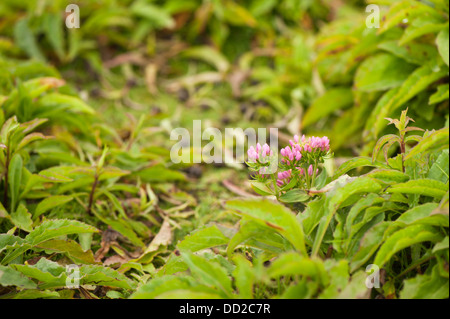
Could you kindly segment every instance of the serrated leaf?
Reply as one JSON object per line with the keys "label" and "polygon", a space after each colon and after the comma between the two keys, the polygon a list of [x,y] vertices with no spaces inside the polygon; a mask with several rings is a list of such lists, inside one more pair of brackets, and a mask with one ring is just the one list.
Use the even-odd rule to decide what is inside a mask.
{"label": "serrated leaf", "polygon": [[22,205],[19,205],[18,209],[10,214],[12,223],[20,229],[30,232],[33,230],[32,223],[33,225],[32,217],[25,206],[21,204]]}
{"label": "serrated leaf", "polygon": [[182,253],[182,257],[188,266],[191,273],[205,284],[214,288],[218,289],[220,294],[227,298],[231,298],[232,289],[231,280],[224,268],[217,264],[195,255],[191,253]]}
{"label": "serrated leaf", "polygon": [[1,266],[0,264],[0,286],[6,287],[10,286],[14,286],[19,287],[23,289],[32,289],[36,288],[36,284],[32,281],[19,272],[9,267]]}
{"label": "serrated leaf", "polygon": [[292,249],[292,245],[284,238],[273,229],[259,224],[250,219],[250,220],[243,219],[240,224],[239,230],[229,241],[227,249],[227,254],[230,259],[234,251],[238,246],[242,244],[248,247],[253,247],[272,253],[280,253],[289,249]]}
{"label": "serrated leaf", "polygon": [[213,225],[213,226],[198,230],[185,237],[177,246],[179,250],[184,251],[196,252],[208,248],[210,248],[227,244],[229,240],[217,227],[218,226]]}
{"label": "serrated leaf", "polygon": [[72,220],[46,220],[33,230],[25,239],[26,242],[33,245],[37,245],[45,241],[56,238],[62,236],[73,234],[84,233],[95,233],[99,231],[96,228],[87,224],[78,221]]}
{"label": "serrated leaf", "polygon": [[37,245],[36,248],[43,249],[60,253],[64,253],[68,255],[70,259],[72,259],[75,263],[92,264],[96,264],[92,251],[84,251],[78,243],[72,240],[64,240],[54,239],[52,240],[46,241]]}

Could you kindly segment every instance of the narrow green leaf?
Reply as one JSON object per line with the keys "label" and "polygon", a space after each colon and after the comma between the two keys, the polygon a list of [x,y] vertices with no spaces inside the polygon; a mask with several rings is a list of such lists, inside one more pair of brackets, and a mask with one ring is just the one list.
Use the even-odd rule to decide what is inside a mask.
{"label": "narrow green leaf", "polygon": [[418,243],[427,242],[431,242],[435,243],[443,239],[443,236],[432,227],[428,226],[420,225],[414,225],[400,230],[391,235],[380,248],[375,258],[374,264],[381,268],[398,252],[406,248]]}

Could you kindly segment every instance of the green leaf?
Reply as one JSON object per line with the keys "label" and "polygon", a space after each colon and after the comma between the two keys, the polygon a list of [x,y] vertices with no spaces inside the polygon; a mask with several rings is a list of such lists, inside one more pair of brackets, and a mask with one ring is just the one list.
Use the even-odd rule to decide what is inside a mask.
{"label": "green leaf", "polygon": [[438,87],[438,91],[433,95],[430,97],[429,104],[431,105],[443,102],[444,101],[449,100],[449,84],[443,84]]}
{"label": "green leaf", "polygon": [[224,9],[224,18],[233,25],[242,26],[256,27],[258,23],[256,19],[252,15],[245,7],[241,6],[236,3],[231,1],[224,2],[225,5]]}
{"label": "green leaf", "polygon": [[40,61],[44,61],[46,60],[40,49],[38,45],[35,37],[32,31],[29,26],[29,18],[23,18],[16,23],[14,29],[14,39],[20,49],[27,53],[29,57],[33,58]]}
{"label": "green leaf", "polygon": [[43,96],[39,101],[40,104],[49,107],[62,107],[60,106],[68,107],[70,111],[89,114],[95,114],[95,110],[80,99],[76,97],[62,94],[58,93],[52,93]]}
{"label": "green leaf", "polygon": [[19,272],[9,267],[1,266],[0,264],[0,286],[6,287],[10,286],[14,286],[19,287],[23,289],[32,289],[36,288],[36,284],[32,281]]}
{"label": "green leaf", "polygon": [[263,200],[247,199],[245,200],[236,200],[228,201],[226,205],[227,208],[235,211],[265,226],[272,228],[286,238],[297,250],[306,255],[306,249],[304,240],[303,229],[292,212],[285,207],[281,205],[265,199]]}
{"label": "green leaf", "polygon": [[13,235],[7,234],[0,234],[0,253],[4,250],[5,250],[12,247],[16,247],[22,245],[24,242],[25,241],[21,238]]}
{"label": "green leaf", "polygon": [[47,251],[51,251],[59,253],[63,253],[68,255],[68,257],[76,263],[91,264],[96,264],[92,251],[84,251],[78,243],[72,240],[66,240],[54,239],[52,240],[46,241],[37,245],[36,248],[43,249]]}
{"label": "green leaf", "polygon": [[358,250],[351,259],[351,271],[353,272],[357,270],[367,262],[375,253],[379,247],[382,243],[385,236],[387,229],[392,225],[388,222],[383,222],[374,226],[364,234],[363,238],[360,241]]}
{"label": "green leaf", "polygon": [[33,225],[32,217],[25,206],[21,204],[16,211],[10,214],[12,223],[20,229],[30,232],[33,230],[32,223]]}
{"label": "green leaf", "polygon": [[258,194],[263,196],[267,196],[274,195],[274,191],[268,187],[266,183],[264,183],[256,181],[251,181],[250,184],[253,190]]}
{"label": "green leaf", "polygon": [[345,202],[349,198],[354,195],[365,193],[379,193],[382,189],[381,185],[374,180],[368,177],[361,177],[338,189],[333,193],[328,195],[327,207],[328,209],[326,213],[322,218],[313,244],[312,252],[312,256],[316,256],[319,252],[326,232],[336,212]]}
{"label": "green leaf", "polygon": [[23,162],[22,158],[19,154],[15,154],[11,160],[9,167],[9,177],[8,181],[9,185],[9,189],[11,196],[11,210],[14,211],[19,197],[19,193],[21,185],[22,179],[22,174]]}
{"label": "green leaf", "polygon": [[439,18],[439,13],[429,5],[416,1],[405,0],[405,1],[394,2],[390,7],[388,12],[385,17],[381,28],[379,31],[380,34],[385,32],[397,26],[402,23],[405,19],[409,21],[413,20],[417,17],[425,16],[429,16]]}
{"label": "green leaf", "polygon": [[25,239],[25,241],[33,245],[37,245],[45,241],[63,236],[72,234],[87,233],[95,233],[99,231],[96,228],[87,224],[78,221],[72,220],[46,220],[33,230]]}
{"label": "green leaf", "polygon": [[409,42],[417,38],[427,34],[437,33],[445,28],[449,28],[447,24],[443,23],[444,19],[440,18],[433,17],[427,16],[423,16],[413,20],[409,26],[405,31],[399,42],[400,45],[404,45]]}
{"label": "green leaf", "polygon": [[401,87],[398,89],[388,91],[379,101],[366,124],[366,135],[372,138],[376,138],[378,135],[386,126],[385,118],[389,117],[392,114],[415,96],[428,88],[432,84],[438,80],[447,76],[448,70],[441,68],[436,69],[428,64],[418,68],[413,72],[411,71],[408,77],[405,81],[402,81]]}
{"label": "green leaf", "polygon": [[40,140],[44,140],[49,138],[40,133],[32,133],[23,138],[19,144],[16,149],[16,152],[20,151],[20,150],[26,146],[31,143]]}
{"label": "green leaf", "polygon": [[243,256],[241,255],[237,255],[233,257],[233,261],[236,265],[235,271],[234,269],[233,274],[235,281],[236,287],[239,292],[239,298],[244,299],[253,299],[253,286],[256,280],[256,276],[253,267],[252,263]]}
{"label": "green leaf", "polygon": [[170,15],[163,9],[158,6],[148,3],[141,1],[136,1],[131,7],[131,12],[138,17],[142,17],[148,20],[154,27],[159,28],[167,28],[171,29],[175,26],[175,22]]}
{"label": "green leaf", "polygon": [[384,136],[383,137],[379,139],[375,147],[373,152],[372,161],[375,162],[378,158],[378,156],[381,150],[385,144],[387,144],[391,145],[396,142],[400,144],[401,142],[401,140],[399,136],[392,134]]}
{"label": "green leaf", "polygon": [[320,284],[326,283],[327,279],[326,271],[323,264],[320,259],[311,259],[300,255],[296,253],[285,253],[275,260],[272,264],[268,270],[268,276],[271,278],[277,278],[287,276],[304,276],[311,279],[316,281]]}
{"label": "green leaf", "polygon": [[136,173],[136,175],[142,179],[145,182],[151,183],[152,182],[166,182],[185,181],[186,179],[185,175],[177,171],[168,169],[161,165],[157,165],[145,169]]}
{"label": "green leaf", "polygon": [[433,253],[438,252],[436,251],[447,250],[448,252],[449,248],[449,236],[446,236],[441,242],[437,243],[433,249]]}
{"label": "green leaf", "polygon": [[437,159],[432,165],[427,177],[430,179],[433,179],[441,182],[446,183],[449,181],[449,149],[447,149],[442,152]]}
{"label": "green leaf", "polygon": [[450,65],[449,62],[449,28],[447,23],[447,27],[442,30],[439,34],[436,40],[437,45],[439,50],[439,52],[444,61],[447,65]]}
{"label": "green leaf", "polygon": [[231,298],[232,289],[231,280],[228,275],[225,269],[216,263],[207,260],[201,257],[195,255],[191,253],[182,253],[182,257],[188,266],[191,273],[197,278],[205,284],[214,288],[218,289],[220,294],[227,298]]}
{"label": "green leaf", "polygon": [[309,201],[310,197],[305,191],[298,189],[293,189],[280,196],[279,200],[282,202],[287,203],[295,203]]}
{"label": "green leaf", "polygon": [[2,265],[7,264],[30,249],[48,240],[72,234],[87,233],[94,233],[99,231],[95,228],[82,222],[71,220],[46,220],[38,226],[26,236],[23,242],[16,241],[14,245],[14,249],[7,254],[1,262]]}
{"label": "green leaf", "polygon": [[448,278],[444,278],[439,276],[438,266],[435,266],[432,271],[431,275],[427,274],[419,275],[414,278],[410,279],[404,281],[404,287],[400,293],[400,299],[449,299],[449,282]]}
{"label": "green leaf", "polygon": [[437,60],[438,54],[436,50],[435,46],[429,44],[417,43],[411,43],[405,46],[400,46],[397,40],[393,40],[391,41],[387,41],[380,44],[379,48],[384,50],[394,55],[403,59],[409,63],[418,65],[422,65],[431,61]]}
{"label": "green leaf", "polygon": [[370,177],[380,182],[381,182],[389,184],[393,184],[406,182],[411,178],[406,174],[402,173],[401,171],[395,170],[375,170],[365,175],[368,177]]}
{"label": "green leaf", "polygon": [[389,166],[385,164],[378,162],[374,162],[371,158],[367,157],[357,157],[346,162],[340,166],[333,177],[333,181],[334,180],[343,175],[354,169],[364,167],[373,167],[380,168],[389,169]]}
{"label": "green leaf", "polygon": [[65,55],[65,42],[63,24],[62,16],[59,14],[48,13],[50,14],[45,15],[44,21],[43,23],[46,36],[50,43],[53,48],[57,54],[60,60],[63,60]]}
{"label": "green leaf", "polygon": [[180,251],[187,251],[194,252],[209,248],[228,244],[229,239],[214,225],[213,226],[198,230],[185,237],[177,246]]}
{"label": "green leaf", "polygon": [[410,159],[419,154],[421,154],[434,149],[438,149],[449,145],[449,132],[448,127],[440,130],[436,131],[425,137],[406,155],[405,160],[406,161]]}
{"label": "green leaf", "polygon": [[416,224],[446,227],[449,228],[449,217],[442,214],[433,214],[440,205],[436,203],[428,203],[423,205],[417,206],[403,213],[394,223],[395,226],[401,225],[403,227]]}
{"label": "green leaf", "polygon": [[396,184],[385,190],[389,193],[414,194],[433,197],[440,199],[448,192],[448,185],[438,181],[430,179],[421,179],[417,180],[412,180],[405,183]]}
{"label": "green leaf", "polygon": [[135,245],[139,247],[145,247],[145,245],[142,240],[138,237],[130,225],[122,218],[118,218],[120,219],[116,220],[105,218],[97,214],[96,215],[97,219],[98,218],[104,223],[110,226],[116,231],[123,235],[123,236],[127,238]]}
{"label": "green leaf", "polygon": [[61,299],[61,295],[56,291],[45,290],[45,291],[38,290],[32,289],[27,289],[29,290],[24,290],[17,293],[15,293],[11,295],[10,294],[1,296],[0,299],[18,299],[22,300],[33,299]]}
{"label": "green leaf", "polygon": [[252,247],[260,249],[270,253],[280,253],[292,248],[291,244],[279,234],[274,229],[264,225],[262,225],[252,220],[247,220],[243,219],[240,224],[240,227],[238,231],[229,241],[227,249],[227,256],[231,259],[234,251],[239,245],[244,244],[248,247]]}
{"label": "green leaf", "polygon": [[160,278],[155,278],[140,286],[133,294],[130,298],[133,299],[155,299],[160,295],[167,292],[181,290],[190,290],[193,286],[192,279],[180,276],[167,275]]}
{"label": "green leaf", "polygon": [[72,200],[73,200],[73,196],[60,195],[56,195],[58,196],[51,196],[46,198],[38,204],[35,210],[33,217],[35,219],[41,215],[54,208],[63,205]]}
{"label": "green leaf", "polygon": [[415,68],[415,66],[410,64],[399,58],[394,56],[394,55],[382,53],[371,57],[365,60],[360,66],[355,76],[355,86],[357,90],[366,92],[381,91],[401,86]]}
{"label": "green leaf", "polygon": [[126,276],[113,269],[107,267],[91,265],[81,266],[80,269],[81,280],[81,284],[91,284],[95,285],[121,288],[131,290],[136,288],[136,284]]}
{"label": "green leaf", "polygon": [[430,226],[422,225],[413,225],[406,228],[400,230],[391,235],[384,243],[380,248],[375,258],[374,264],[381,268],[398,252],[406,248],[418,243],[427,242],[431,242],[435,243],[443,239],[442,235],[436,231],[436,229]]}
{"label": "green leaf", "polygon": [[10,266],[26,276],[34,279],[39,281],[39,288],[43,289],[56,288],[61,288],[66,286],[66,281],[67,277],[65,272],[65,268],[55,262],[49,260],[45,258],[41,258],[35,265],[23,265],[15,264]]}
{"label": "green leaf", "polygon": [[212,65],[220,72],[226,72],[230,69],[230,64],[226,58],[218,51],[208,46],[203,46],[197,47],[190,48],[184,51],[182,55],[188,58],[197,59],[203,61]]}
{"label": "green leaf", "polygon": [[316,99],[308,109],[303,117],[302,126],[305,127],[309,126],[315,123],[319,120],[327,116],[336,110],[340,110],[350,106],[353,104],[353,95],[351,90],[347,88],[336,88],[328,91],[323,95]]}

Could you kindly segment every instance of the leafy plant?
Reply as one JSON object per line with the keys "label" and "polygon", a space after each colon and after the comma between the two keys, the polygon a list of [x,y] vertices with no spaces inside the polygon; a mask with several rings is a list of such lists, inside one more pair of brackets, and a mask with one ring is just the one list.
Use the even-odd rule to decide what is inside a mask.
{"label": "leafy plant", "polygon": [[[65,28],[65,1],[0,1],[0,299],[43,298],[79,299],[164,298],[448,298],[449,229],[448,32],[448,0],[359,1],[237,0],[169,0],[79,1],[81,28]],[[170,154],[172,129],[180,126],[190,130],[194,120],[202,120],[203,126],[220,128],[278,128],[284,149],[272,149],[267,145],[251,145],[246,165],[172,163]],[[379,30],[366,27],[366,4],[378,4],[382,13]],[[379,270],[380,285],[369,289],[370,270]],[[194,145],[186,155],[197,162],[203,151]],[[230,159],[235,151],[225,144],[222,155]],[[237,132],[235,147],[246,137]],[[222,147],[222,140],[206,141]]]}

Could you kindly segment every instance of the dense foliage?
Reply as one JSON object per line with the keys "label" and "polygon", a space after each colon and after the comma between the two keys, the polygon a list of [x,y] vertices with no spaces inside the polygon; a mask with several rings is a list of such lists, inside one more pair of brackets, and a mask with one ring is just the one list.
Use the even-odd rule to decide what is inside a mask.
{"label": "dense foliage", "polygon": [[[0,298],[449,298],[449,0],[338,1],[334,0],[166,0],[80,0],[81,28],[65,28],[66,0],[1,0],[0,13]],[[281,150],[263,144],[250,147],[246,165],[173,164],[170,155],[172,128],[192,128],[193,120],[202,120],[207,127],[279,128]],[[367,28],[366,4],[380,4],[382,16],[380,28]],[[379,270],[380,287],[367,288],[368,269]],[[66,287],[73,278],[69,265],[78,265],[80,288]],[[198,158],[203,150],[191,147],[190,158]],[[278,167],[276,174],[267,168]]]}

